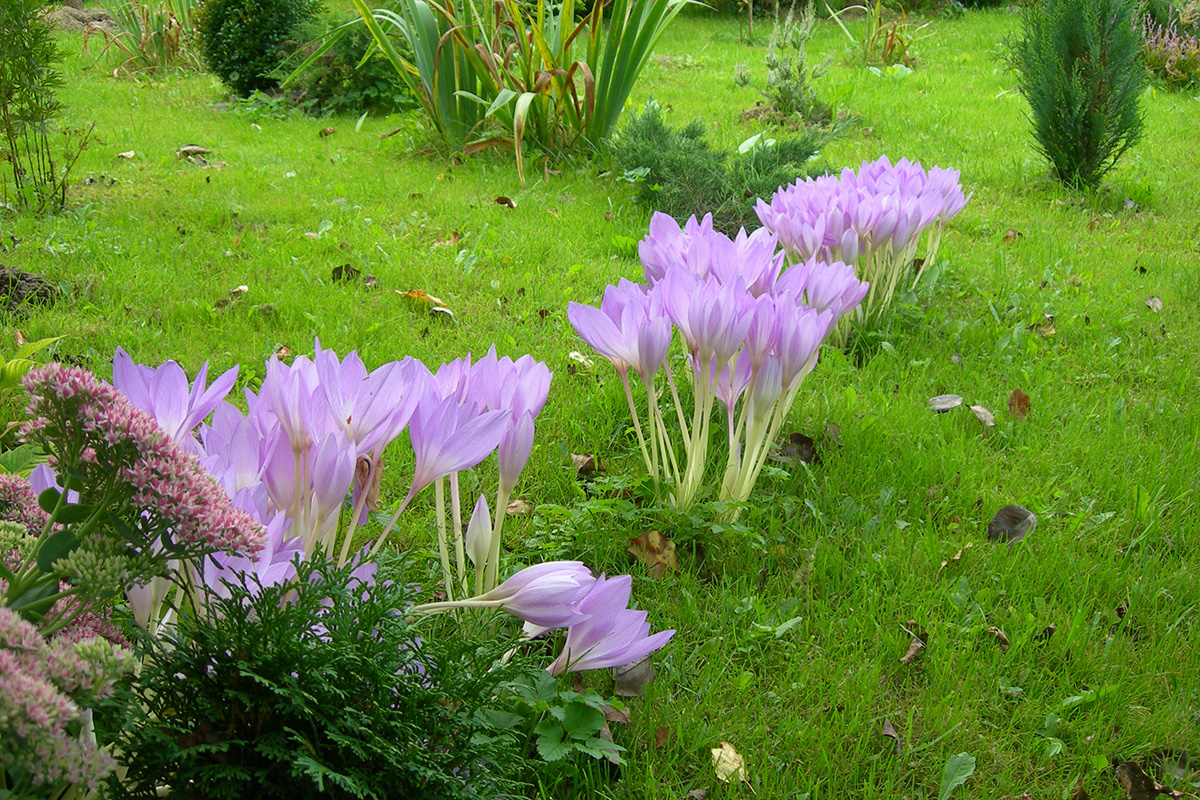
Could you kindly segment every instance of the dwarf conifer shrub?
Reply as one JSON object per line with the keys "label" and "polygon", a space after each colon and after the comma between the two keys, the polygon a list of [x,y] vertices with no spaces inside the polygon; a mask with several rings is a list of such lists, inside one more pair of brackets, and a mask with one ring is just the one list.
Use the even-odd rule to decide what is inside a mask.
{"label": "dwarf conifer shrub", "polygon": [[1074,188],[1094,188],[1127,150],[1141,139],[1145,124],[1139,100],[1148,78],[1140,57],[1141,41],[1133,20],[1135,8],[1131,0],[1035,0],[1024,7],[1021,35],[1009,43],[1010,63],[1018,75],[1018,88],[1028,101],[1038,147],[1050,161],[1057,179]]}
{"label": "dwarf conifer shrub", "polygon": [[753,208],[758,197],[768,197],[780,187],[808,174],[817,174],[815,158],[831,134],[811,127],[775,140],[762,136],[745,144],[735,153],[713,149],[706,140],[704,124],[698,119],[681,128],[673,128],[663,120],[661,108],[651,100],[642,112],[633,116],[614,144],[614,159],[628,177],[638,181],[638,200],[651,209],[663,212],[680,221],[692,216],[702,217],[712,212],[714,228],[733,236],[739,228],[753,229],[761,226]]}
{"label": "dwarf conifer shrub", "polygon": [[384,567],[364,584],[346,568],[318,559],[299,563],[295,581],[275,586],[225,584],[228,596],[207,595],[203,614],[181,613],[178,625],[162,640],[148,643],[139,679],[108,713],[96,715],[99,723],[116,728],[118,759],[129,769],[119,791],[138,797],[153,796],[158,786],[173,786],[172,796],[232,800],[251,797],[290,800],[361,798],[489,799],[509,796],[528,765],[508,731],[491,722],[507,705],[496,694],[501,685],[534,671],[524,666],[499,664],[502,645],[481,645],[470,637],[440,635],[427,624],[418,633],[404,615],[414,591]]}
{"label": "dwarf conifer shrub", "polygon": [[283,63],[290,40],[294,48],[294,34],[302,24],[314,18],[320,8],[319,0],[205,0],[194,19],[204,60],[210,70],[238,95],[247,96],[253,92],[274,89],[279,81],[271,74]]}

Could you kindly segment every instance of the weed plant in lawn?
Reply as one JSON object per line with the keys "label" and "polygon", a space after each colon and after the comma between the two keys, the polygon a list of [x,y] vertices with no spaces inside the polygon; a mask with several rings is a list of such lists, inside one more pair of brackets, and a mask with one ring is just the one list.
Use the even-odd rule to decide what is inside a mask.
{"label": "weed plant in lawn", "polygon": [[[846,355],[827,348],[796,402],[789,427],[816,439],[820,463],[775,463],[735,526],[721,528],[711,507],[680,517],[636,503],[639,457],[616,376],[567,358],[584,347],[566,322],[567,301],[596,303],[605,285],[642,273],[632,247],[648,223],[627,185],[599,176],[595,163],[530,164],[524,191],[504,155],[479,155],[458,163],[413,152],[430,141],[413,117],[320,120],[251,118],[217,108],[223,92],[211,76],[180,75],[135,85],[70,65],[62,102],[80,119],[95,119],[103,145],[84,153],[67,214],[46,220],[0,218],[0,263],[48,275],[68,290],[56,307],[5,320],[4,354],[15,326],[30,340],[66,333],[56,352],[104,364],[119,343],[144,364],[175,357],[190,371],[256,364],[278,348],[358,350],[369,366],[409,353],[434,364],[495,343],[502,354],[532,353],[556,372],[532,458],[516,492],[540,508],[505,525],[515,556],[579,557],[610,573],[629,571],[628,539],[652,528],[677,541],[681,569],[653,581],[635,564],[636,594],[656,627],[679,629],[643,698],[631,700],[632,726],[612,731],[631,761],[614,782],[600,766],[532,790],[533,796],[678,798],[703,787],[711,797],[750,796],[750,788],[716,780],[709,751],[727,740],[745,757],[747,778],[759,798],[936,797],[948,757],[968,751],[978,767],[955,797],[1070,796],[1079,781],[1091,797],[1122,797],[1108,758],[1142,759],[1163,748],[1200,752],[1196,479],[1200,283],[1195,202],[1199,103],[1183,94],[1147,94],[1145,146],[1130,151],[1097,192],[1080,199],[1055,182],[1025,136],[1027,107],[996,55],[1020,20],[1001,10],[934,22],[918,70],[900,79],[836,63],[817,90],[846,97],[863,128],[824,148],[829,164],[854,166],[885,154],[959,169],[974,198],[946,231],[937,266],[869,346]],[[755,94],[731,85],[734,63],[761,59],[762,50],[737,44],[736,20],[688,12],[669,29],[630,99],[638,107],[652,94],[677,122],[705,118],[716,145],[732,148],[759,130],[740,118]],[[1013,548],[986,540],[988,519],[1011,502],[1038,514],[1037,529]],[[927,398],[953,392],[995,414],[990,429],[964,408],[933,415]],[[813,60],[843,53],[840,30],[821,22],[808,46]],[[611,484],[577,481],[569,453],[597,453]],[[398,545],[430,549],[434,537],[418,507]],[[421,289],[444,301],[455,317],[436,316],[391,291]],[[378,287],[333,282],[332,268],[346,264],[378,278]],[[211,148],[207,168],[174,157],[184,143]],[[912,663],[900,663],[918,626],[928,639]],[[1025,417],[1008,409],[1014,388],[1030,397]],[[399,477],[384,480],[385,503],[403,496]],[[886,720],[902,741],[881,735]]]}

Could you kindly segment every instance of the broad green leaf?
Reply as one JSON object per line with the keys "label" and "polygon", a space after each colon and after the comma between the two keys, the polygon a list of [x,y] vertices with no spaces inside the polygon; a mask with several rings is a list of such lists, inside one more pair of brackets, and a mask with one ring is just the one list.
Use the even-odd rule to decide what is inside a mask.
{"label": "broad green leaf", "polygon": [[61,494],[57,489],[50,487],[41,492],[38,497],[38,504],[41,509],[47,513],[52,513],[56,508],[60,500]]}
{"label": "broad green leaf", "polygon": [[539,756],[548,763],[563,759],[574,749],[571,743],[563,741],[564,732],[562,726],[551,720],[545,720],[535,727],[534,732],[538,737],[536,741],[536,746]]}
{"label": "broad green leaf", "polygon": [[752,150],[762,136],[761,132],[750,137],[741,143],[738,147],[738,154],[744,154]]}
{"label": "broad green leaf", "polygon": [[23,475],[28,475],[42,460],[33,446],[26,444],[0,453],[0,473],[5,473]]}
{"label": "broad green leaf", "polygon": [[20,347],[14,354],[14,359],[27,359],[45,349],[54,343],[66,337],[61,335],[60,336],[48,337],[32,342],[28,342]]}
{"label": "broad green leaf", "polygon": [[963,752],[949,758],[946,764],[942,781],[937,800],[947,800],[956,788],[964,784],[975,771],[976,763],[975,757],[969,753]]}
{"label": "broad green leaf", "polygon": [[70,554],[80,543],[78,538],[69,528],[57,532],[44,539],[38,549],[36,558],[38,569],[45,573],[52,572],[54,563],[60,559]]}
{"label": "broad green leaf", "polygon": [[65,525],[72,525],[83,521],[89,517],[93,509],[89,506],[77,504],[65,504],[59,509],[54,518],[55,522]]}
{"label": "broad green leaf", "polygon": [[603,728],[605,721],[603,712],[580,701],[575,701],[568,705],[562,723],[568,736],[577,740],[586,740],[598,733]]}

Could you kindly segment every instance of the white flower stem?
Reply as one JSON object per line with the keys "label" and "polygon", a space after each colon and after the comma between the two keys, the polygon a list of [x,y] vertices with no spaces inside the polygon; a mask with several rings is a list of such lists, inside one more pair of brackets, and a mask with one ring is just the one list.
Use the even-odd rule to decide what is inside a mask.
{"label": "white flower stem", "polygon": [[435,495],[438,548],[443,574],[444,586],[448,600],[452,601],[454,597],[453,586],[453,580],[447,542],[445,514],[444,478],[439,478],[435,483]]}

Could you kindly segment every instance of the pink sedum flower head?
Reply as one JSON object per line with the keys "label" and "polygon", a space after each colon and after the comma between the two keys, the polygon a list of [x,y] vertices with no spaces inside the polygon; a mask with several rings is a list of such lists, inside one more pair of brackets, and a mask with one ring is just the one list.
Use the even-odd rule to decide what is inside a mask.
{"label": "pink sedum flower head", "polygon": [[632,580],[629,575],[609,579],[602,576],[596,580],[590,591],[579,605],[579,611],[587,617],[569,626],[563,651],[546,669],[553,675],[569,672],[620,666],[638,661],[666,644],[674,636],[675,630],[666,630],[650,635],[646,612],[628,609]]}
{"label": "pink sedum flower head", "polygon": [[38,506],[38,498],[29,480],[18,475],[3,473],[0,477],[0,521],[10,521],[24,526],[31,535],[40,535],[49,521],[49,516]]}
{"label": "pink sedum flower head", "polygon": [[[252,555],[262,548],[263,531],[248,514],[233,507],[226,492],[206,473],[194,454],[185,451],[162,431],[149,413],[135,407],[119,392],[83,369],[52,364],[32,370],[22,381],[31,398],[26,411],[30,419],[22,428],[22,438],[48,452],[47,464],[59,471],[65,458],[71,468],[81,473],[80,503],[99,503],[101,490],[111,510],[148,538],[143,547],[160,536],[166,547],[194,554],[216,551],[237,552]],[[102,490],[111,484],[115,474],[116,486],[111,490]]]}

